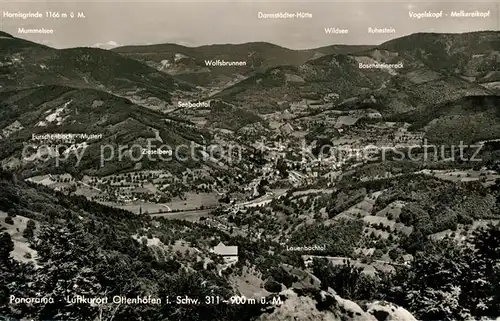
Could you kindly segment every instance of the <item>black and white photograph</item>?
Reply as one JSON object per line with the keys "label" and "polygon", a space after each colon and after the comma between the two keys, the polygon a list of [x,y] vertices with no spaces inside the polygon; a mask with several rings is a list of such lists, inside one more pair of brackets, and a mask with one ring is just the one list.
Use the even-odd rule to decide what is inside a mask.
{"label": "black and white photograph", "polygon": [[0,0],[0,321],[500,321],[500,2],[491,1],[435,1],[237,0]]}

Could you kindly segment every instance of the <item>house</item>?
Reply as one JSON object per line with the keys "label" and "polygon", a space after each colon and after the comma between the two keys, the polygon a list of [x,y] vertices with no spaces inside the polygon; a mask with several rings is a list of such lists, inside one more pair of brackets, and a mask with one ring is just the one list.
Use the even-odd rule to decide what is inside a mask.
{"label": "house", "polygon": [[413,256],[410,254],[405,254],[402,256],[404,263],[404,264],[409,265],[413,259]]}
{"label": "house", "polygon": [[367,113],[366,117],[370,119],[380,119],[382,118],[382,114],[380,112],[376,111],[372,112]]}
{"label": "house", "polygon": [[303,255],[302,258],[304,262],[305,267],[308,268],[312,267],[313,263],[313,261],[314,257],[309,255]]}
{"label": "house", "polygon": [[238,247],[236,246],[227,246],[220,242],[219,244],[210,250],[210,252],[215,254],[221,256],[226,264],[234,263],[238,262]]}
{"label": "house", "polygon": [[135,189],[131,191],[131,193],[136,194],[152,194],[154,193],[150,190],[146,188],[142,187],[136,187]]}
{"label": "house", "polygon": [[293,118],[294,116],[287,108],[286,110],[282,112],[280,116],[281,116],[281,120],[289,120]]}
{"label": "house", "polygon": [[352,126],[356,125],[356,124],[361,117],[357,116],[347,115],[345,116],[341,116],[336,120],[336,124],[334,126],[335,129],[338,129],[344,126]]}
{"label": "house", "polygon": [[289,134],[293,133],[294,129],[292,125],[288,123],[286,123],[279,128],[281,133],[285,135],[291,135]]}

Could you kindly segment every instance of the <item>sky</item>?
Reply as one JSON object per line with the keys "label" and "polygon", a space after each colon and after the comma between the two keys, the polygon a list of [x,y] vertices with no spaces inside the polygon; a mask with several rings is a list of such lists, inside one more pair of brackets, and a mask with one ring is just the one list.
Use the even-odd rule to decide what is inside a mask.
{"label": "sky", "polygon": [[[39,0],[28,1],[0,0],[0,29],[18,37],[46,44],[58,48],[99,45],[104,48],[125,45],[173,43],[189,46],[224,43],[240,43],[256,41],[264,41],[295,49],[306,49],[335,44],[362,44],[375,45],[391,39],[418,32],[430,32],[451,33],[484,30],[500,30],[500,6],[498,2],[462,2],[398,1],[387,2],[365,1],[317,1],[313,2],[246,0],[233,1],[141,1],[105,1],[96,0],[78,1],[60,0],[56,2]],[[419,19],[409,18],[409,11],[418,12],[430,11],[437,12],[442,11],[447,15],[453,10],[478,11],[490,11],[490,18],[454,18],[450,17]],[[24,19],[5,17],[6,13],[40,11],[43,15],[48,11],[68,14],[68,18],[34,18]],[[304,12],[312,14],[312,18],[292,19],[258,19],[258,12],[266,13],[289,12]],[[27,29],[38,28],[53,29],[54,33],[50,35],[29,35],[17,33],[20,27]],[[366,31],[370,28],[395,28],[395,34],[371,34]],[[326,34],[324,28],[339,28],[348,30],[348,34]],[[83,12],[85,18],[69,18],[70,12]]]}

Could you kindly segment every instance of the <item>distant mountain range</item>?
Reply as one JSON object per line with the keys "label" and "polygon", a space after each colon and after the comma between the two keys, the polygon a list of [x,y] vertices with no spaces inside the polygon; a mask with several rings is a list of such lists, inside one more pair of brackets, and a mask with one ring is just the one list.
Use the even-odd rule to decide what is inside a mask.
{"label": "distant mountain range", "polygon": [[[305,99],[320,99],[331,93],[337,93],[340,98],[337,103],[354,100],[359,96],[372,96],[393,112],[403,112],[435,102],[449,101],[470,94],[497,94],[500,89],[500,32],[485,31],[459,34],[418,33],[386,42],[378,46],[361,46],[335,45],[307,50],[294,50],[263,42],[212,45],[196,47],[187,47],[174,44],[117,47],[111,50],[102,50],[94,48],[78,48],[58,50],[10,36],[3,32],[0,41],[5,44],[0,51],[0,85],[4,87],[26,87],[51,84],[58,84],[99,89],[130,98],[141,99],[154,98],[170,104],[173,92],[190,92],[197,86],[207,88],[214,97],[228,101],[272,106],[279,102]],[[359,69],[359,64],[378,63],[402,64],[402,69]],[[246,66],[207,66],[206,61],[244,61]]]}
{"label": "distant mountain range", "polygon": [[[360,101],[359,97],[368,97],[384,106],[385,112],[390,114],[404,112],[432,104],[445,102],[469,95],[481,95],[498,94],[500,90],[500,32],[476,32],[463,34],[428,34],[420,33],[396,39],[370,49],[347,54],[334,53],[310,60],[298,66],[280,66],[255,75],[221,91],[216,97],[242,103],[247,102],[272,105],[284,101],[307,99],[322,99],[325,95],[334,93],[340,96],[338,103]],[[401,68],[384,69],[360,68],[359,63],[366,64],[382,63],[391,64],[401,63]]]}
{"label": "distant mountain range", "polygon": [[[331,46],[308,50],[293,50],[267,43],[225,44],[192,48],[171,44],[120,47],[112,50],[93,48],[55,49],[0,32],[0,254],[1,293],[7,294],[0,304],[0,317],[87,320],[292,320],[418,320],[454,320],[482,319],[499,314],[496,261],[500,256],[489,244],[500,245],[498,228],[480,232],[480,228],[500,217],[499,167],[500,107],[500,31],[488,31],[459,34],[419,33],[389,41],[378,46]],[[444,156],[458,156],[458,142],[468,144],[487,140],[479,162]],[[237,263],[213,250],[217,243],[237,247]],[[441,144],[441,156],[428,159],[422,137]],[[158,155],[163,147],[184,147],[168,160],[143,155]],[[83,134],[72,141],[39,138],[54,134]],[[210,66],[206,61],[245,61],[241,66]],[[158,297],[162,305],[130,305]],[[175,297],[192,300],[190,305],[172,301]],[[140,216],[95,202],[136,211]],[[83,304],[76,295],[97,304]]]}
{"label": "distant mountain range", "polygon": [[24,88],[47,85],[61,85],[82,88],[91,88],[123,95],[130,93],[145,98],[153,96],[163,100],[169,102],[173,91],[179,88],[189,91],[189,86],[180,83],[168,75],[135,60],[126,58],[111,51],[94,48],[75,48],[58,50],[36,43],[13,37],[3,32],[0,41],[0,84],[3,89],[16,88]]}
{"label": "distant mountain range", "polygon": [[[28,176],[38,173],[57,172],[84,173],[95,175],[103,175],[126,170],[145,168],[162,168],[175,172],[177,168],[184,168],[187,163],[181,166],[176,162],[148,162],[147,156],[140,159],[140,150],[133,150],[130,146],[137,145],[144,149],[157,148],[165,144],[173,148],[181,144],[189,145],[192,141],[202,143],[203,139],[209,140],[209,136],[196,129],[194,125],[134,104],[128,100],[108,93],[93,89],[52,85],[0,92],[0,161],[3,167],[24,172]],[[56,134],[54,133],[77,134],[98,135],[99,139],[82,139],[71,142],[38,141],[32,139],[33,135]],[[40,149],[22,149],[30,145],[36,147],[43,144],[52,147],[72,145],[85,156],[79,164],[75,151],[56,150],[43,150],[43,155],[39,155]],[[113,148],[114,157],[104,164],[100,164],[101,146],[107,146],[109,152]],[[56,157],[66,158],[65,153],[70,153],[60,167],[56,165]],[[118,157],[118,146],[129,146],[121,153],[124,157]],[[50,161],[43,161],[50,152]]]}
{"label": "distant mountain range", "polygon": [[413,123],[412,129],[421,130],[425,130],[427,139],[434,143],[440,143],[457,144],[461,141],[468,144],[472,144],[477,142],[497,139],[500,135],[500,96],[467,96],[459,99],[441,104],[437,106],[430,106],[420,111],[410,113],[406,120]]}
{"label": "distant mountain range", "polygon": [[[334,53],[352,53],[366,50],[372,48],[372,46],[333,45],[309,50],[293,50],[269,43],[263,42],[254,42],[241,44],[222,44],[193,47],[187,47],[175,44],[167,44],[117,47],[111,50],[127,57],[136,59],[178,78],[202,86],[219,86],[239,79],[243,79],[257,72],[262,72],[270,68],[286,65],[297,66],[302,64],[311,59]],[[207,67],[206,60],[217,60],[246,62],[246,66],[228,67]]]}
{"label": "distant mountain range", "polygon": [[[276,108],[279,103],[310,99],[319,100],[329,94],[336,93],[339,97],[338,104],[347,103],[354,108],[353,103],[368,98],[383,106],[386,113],[394,114],[454,100],[469,95],[485,95],[498,94],[500,90],[500,31],[485,31],[456,34],[419,33],[391,40],[378,46],[359,46],[337,45],[307,50],[293,50],[262,42],[239,44],[228,44],[194,47],[187,47],[171,44],[117,47],[113,51],[145,63],[178,79],[200,86],[220,89],[212,93],[213,98],[223,99],[241,105],[255,105]],[[246,61],[246,66],[219,67],[207,66],[204,61],[217,59],[231,61]],[[359,67],[360,63],[366,64],[379,63],[396,64],[401,63],[402,68],[384,69],[364,69]]]}
{"label": "distant mountain range", "polygon": [[[494,104],[499,101],[493,97],[500,94],[500,31],[485,31],[460,34],[419,33],[392,40],[377,46],[356,46],[336,45],[308,50],[294,50],[263,42],[189,47],[172,44],[118,47],[112,50],[89,48],[56,49],[14,37],[4,32],[0,33],[0,86],[1,97],[0,124],[2,128],[1,155],[6,164],[18,166],[20,147],[32,132],[45,131],[54,132],[67,131],[105,134],[102,142],[137,143],[159,135],[164,142],[175,145],[200,138],[200,134],[192,122],[176,119],[167,124],[164,113],[147,109],[154,100],[159,110],[168,105],[176,105],[176,100],[209,99],[229,103],[209,114],[207,125],[234,130],[251,123],[261,123],[260,110],[283,111],[283,104],[305,100],[320,101],[333,94],[339,99],[328,103],[331,108],[346,109],[372,108],[389,117],[428,114],[426,125],[432,122],[434,109],[470,96],[489,96]],[[246,66],[205,66],[205,60],[246,61]],[[393,64],[403,68],[361,68],[371,64]],[[60,109],[59,121],[45,123],[45,119]],[[98,170],[90,162],[85,168],[90,171]],[[437,111],[434,117],[444,117]],[[233,117],[224,117],[225,112]]]}

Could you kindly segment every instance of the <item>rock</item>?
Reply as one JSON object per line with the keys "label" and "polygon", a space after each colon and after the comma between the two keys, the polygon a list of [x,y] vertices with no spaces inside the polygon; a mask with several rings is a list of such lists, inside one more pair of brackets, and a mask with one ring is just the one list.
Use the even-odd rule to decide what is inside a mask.
{"label": "rock", "polygon": [[336,315],[338,320],[364,321],[376,321],[375,317],[363,311],[359,305],[352,301],[344,299],[337,295],[333,295],[338,305],[331,311]]}
{"label": "rock", "polygon": [[305,289],[288,289],[280,293],[284,301],[280,306],[276,306],[272,312],[260,315],[259,321],[278,321],[283,320],[318,321],[377,321],[372,315],[368,314],[361,309],[359,305],[351,301],[342,299],[332,291],[324,291],[313,289],[303,290]]}
{"label": "rock", "polygon": [[258,321],[284,321],[288,320],[307,321],[417,321],[408,311],[403,308],[387,302],[379,301],[367,304],[365,310],[353,301],[344,299],[339,296],[330,288],[326,291],[315,289],[298,289],[292,288],[281,292],[279,295],[282,300],[282,304],[273,307],[259,317]]}
{"label": "rock", "polygon": [[367,305],[366,312],[374,316],[379,321],[415,321],[418,320],[405,309],[394,304],[388,302],[382,301],[376,301]]}

